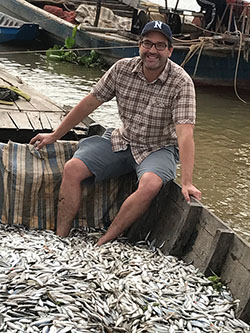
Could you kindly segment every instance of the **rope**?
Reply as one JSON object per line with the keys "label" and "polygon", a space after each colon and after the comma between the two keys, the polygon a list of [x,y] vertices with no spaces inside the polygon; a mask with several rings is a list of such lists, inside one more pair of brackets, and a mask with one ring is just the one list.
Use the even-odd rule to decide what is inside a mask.
{"label": "rope", "polygon": [[238,31],[240,35],[240,41],[238,53],[236,64],[234,80],[234,90],[236,95],[239,100],[246,104],[248,103],[240,97],[237,90],[237,79],[239,64],[242,47],[243,41],[243,36],[241,32],[239,31]]}
{"label": "rope", "polygon": [[[64,50],[79,51],[83,51],[100,50],[117,49],[129,48],[133,48],[137,47],[137,45],[133,45],[129,46],[127,45],[125,46],[119,46],[105,47],[87,48],[78,48],[66,49]],[[17,51],[0,51],[0,55],[5,54],[24,54],[41,53],[45,53],[49,50],[48,49],[46,50],[35,50]]]}
{"label": "rope", "polygon": [[[201,39],[199,44],[191,44],[189,51],[180,66],[184,67],[186,63],[190,61],[191,59],[197,52],[199,49],[199,53],[197,59],[192,77],[195,77],[202,52],[205,45],[206,41],[209,41],[209,43],[213,42],[212,37],[208,38],[210,39],[206,38]],[[238,53],[235,70],[234,81],[234,91],[237,98],[242,102],[246,104],[248,103],[240,97],[237,90],[237,80],[239,65],[243,42],[243,35],[240,31],[236,31],[240,34],[240,41]],[[192,40],[195,41],[197,40]]]}
{"label": "rope", "polygon": [[200,45],[200,50],[197,58],[196,65],[194,70],[193,77],[195,77],[198,67],[198,66],[200,59],[203,48],[205,44],[205,40],[203,40]]}
{"label": "rope", "polygon": [[[184,67],[187,62],[190,61],[190,60],[201,47],[201,51],[203,48],[205,43],[205,39],[203,40],[201,40],[199,44],[194,44],[190,46],[189,51],[180,66],[183,67]],[[197,69],[197,63],[196,65],[196,71]],[[201,57],[197,58],[200,59],[200,58]]]}
{"label": "rope", "polygon": [[197,39],[185,40],[179,39],[175,37],[173,37],[173,40],[178,41],[176,42],[180,42],[179,43],[184,45],[185,44],[192,44],[196,42],[199,42],[200,40],[201,39]]}

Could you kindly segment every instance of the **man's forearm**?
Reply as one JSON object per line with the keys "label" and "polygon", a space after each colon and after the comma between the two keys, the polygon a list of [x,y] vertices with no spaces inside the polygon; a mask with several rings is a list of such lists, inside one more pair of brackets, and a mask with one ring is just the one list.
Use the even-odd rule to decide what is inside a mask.
{"label": "man's forearm", "polygon": [[186,140],[185,140],[179,144],[180,157],[181,167],[181,179],[182,185],[187,185],[192,184],[193,171],[194,165],[194,142],[193,138],[186,138]]}
{"label": "man's forearm", "polygon": [[63,120],[62,122],[57,128],[54,132],[55,140],[59,139],[65,135],[71,129],[78,124],[85,118],[102,103],[97,100],[92,94],[90,94],[87,96],[76,105],[67,115]]}
{"label": "man's forearm", "polygon": [[177,125],[176,128],[177,135],[178,139],[179,151],[181,166],[181,177],[182,185],[187,185],[192,184],[192,180],[194,164],[194,160],[195,150],[194,145],[193,132],[194,126],[191,124],[184,124],[182,125]]}
{"label": "man's forearm", "polygon": [[201,193],[192,183],[194,163],[195,148],[193,134],[193,130],[194,126],[191,124],[184,124],[182,125],[177,125],[176,128],[177,135],[180,155],[181,168],[181,172],[182,192],[187,202],[190,202],[192,196],[199,200],[201,199]]}

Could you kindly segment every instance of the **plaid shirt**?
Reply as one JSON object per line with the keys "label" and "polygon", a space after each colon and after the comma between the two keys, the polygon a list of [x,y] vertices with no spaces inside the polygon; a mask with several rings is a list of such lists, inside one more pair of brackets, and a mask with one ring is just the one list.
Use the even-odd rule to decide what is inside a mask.
{"label": "plaid shirt", "polygon": [[115,63],[104,75],[95,86],[92,90],[92,93],[99,101],[104,102],[116,97],[119,113],[122,123],[122,127],[113,131],[111,137],[112,147],[113,151],[125,150],[129,144],[135,160],[138,164],[152,152],[169,145],[173,145],[177,146],[177,137],[175,127],[176,124],[195,124],[196,105],[194,85],[188,74],[179,66],[169,59],[165,68],[158,78],[152,82],[148,82],[143,74],[142,63],[140,57],[122,59]]}

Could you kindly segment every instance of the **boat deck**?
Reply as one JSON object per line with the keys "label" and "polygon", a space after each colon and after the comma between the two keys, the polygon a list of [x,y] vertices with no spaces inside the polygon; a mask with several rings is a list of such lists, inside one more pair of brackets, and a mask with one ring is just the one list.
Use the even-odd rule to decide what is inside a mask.
{"label": "boat deck", "polygon": [[13,27],[17,28],[22,26],[24,23],[23,21],[15,19],[5,14],[1,13],[0,14],[0,27]]}
{"label": "boat deck", "polygon": [[[0,102],[0,142],[6,142],[10,140],[24,143],[29,141],[37,132],[51,132],[59,125],[62,119],[67,113],[67,108],[63,108],[57,105],[47,98],[41,95],[36,91],[26,85],[21,78],[12,76],[3,70],[1,68],[0,81],[0,87],[16,87],[26,94],[30,97],[29,101],[20,96],[17,100],[14,101],[12,105],[4,104]],[[86,119],[86,121],[82,122],[65,136],[65,139],[76,140],[87,135],[91,121],[90,119]]]}

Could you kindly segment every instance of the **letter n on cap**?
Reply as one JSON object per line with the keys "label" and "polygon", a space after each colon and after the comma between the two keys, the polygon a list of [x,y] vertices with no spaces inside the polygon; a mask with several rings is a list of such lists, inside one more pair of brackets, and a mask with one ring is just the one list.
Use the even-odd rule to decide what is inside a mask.
{"label": "letter n on cap", "polygon": [[162,22],[160,21],[155,21],[155,23],[154,28],[158,29],[162,29]]}

